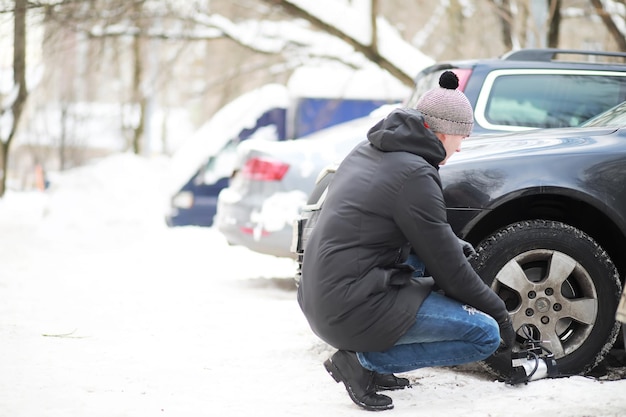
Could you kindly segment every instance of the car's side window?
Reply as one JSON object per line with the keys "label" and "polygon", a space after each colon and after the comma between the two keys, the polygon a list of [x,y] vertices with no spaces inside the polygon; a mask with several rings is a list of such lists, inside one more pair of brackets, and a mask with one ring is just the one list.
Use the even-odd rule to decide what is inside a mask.
{"label": "car's side window", "polygon": [[210,157],[204,168],[203,175],[201,178],[203,183],[209,185],[216,184],[221,179],[230,177],[235,164],[237,154],[236,153],[236,147],[239,142],[234,140],[229,140],[219,152],[215,155]]}
{"label": "car's side window", "polygon": [[495,72],[486,78],[484,87],[478,100],[476,117],[482,121],[486,128],[509,130],[513,127],[524,128],[545,128],[578,126],[583,122],[623,101],[626,94],[626,76],[616,73],[603,73],[588,71],[546,71],[528,70],[520,71],[510,70]]}

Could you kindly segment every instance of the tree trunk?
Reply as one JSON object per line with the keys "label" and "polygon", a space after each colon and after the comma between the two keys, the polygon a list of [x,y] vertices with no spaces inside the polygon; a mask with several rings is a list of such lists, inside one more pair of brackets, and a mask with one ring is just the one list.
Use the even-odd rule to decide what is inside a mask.
{"label": "tree trunk", "polygon": [[371,30],[371,37],[370,46],[374,51],[378,51],[378,34],[377,23],[376,19],[379,12],[379,7],[378,0],[371,0],[370,20]]}
{"label": "tree trunk", "polygon": [[559,37],[561,18],[561,14],[560,12],[562,4],[562,0],[548,0],[549,14],[549,26],[548,33],[547,46],[551,48],[559,48]]}
{"label": "tree trunk", "polygon": [[[145,101],[144,93],[142,90],[142,84],[144,75],[143,58],[143,41],[139,33],[133,38],[133,56],[134,60],[133,77],[133,94],[132,101],[133,105],[138,107],[139,113],[137,123],[133,128],[132,141],[132,149],[135,154],[140,155],[142,151],[141,142],[144,132],[144,123]],[[142,4],[135,6],[140,9]]]}
{"label": "tree trunk", "polygon": [[133,39],[133,66],[133,93],[131,102],[135,108],[135,106],[139,107],[139,112],[136,124],[132,126],[132,143],[131,145],[134,153],[138,155],[141,153],[141,138],[143,134],[143,106],[140,104],[143,103],[141,89],[142,75],[143,73],[141,39],[138,35]]}
{"label": "tree trunk", "polygon": [[616,42],[620,51],[626,52],[626,39],[622,33],[613,20],[611,16],[605,9],[603,5],[601,0],[590,0],[598,15],[602,20],[609,32]]}
{"label": "tree trunk", "polygon": [[60,106],[61,104],[61,116],[60,123],[61,129],[59,141],[59,170],[64,171],[66,167],[66,143],[67,139],[68,109],[70,106],[69,102],[62,100]]}
{"label": "tree trunk", "polygon": [[4,195],[6,188],[6,175],[8,164],[8,157],[9,149],[8,142],[0,141],[0,198]]}
{"label": "tree trunk", "polygon": [[13,74],[13,80],[14,84],[18,89],[18,94],[10,109],[13,117],[12,125],[7,138],[0,138],[0,142],[2,142],[0,160],[0,197],[4,196],[6,189],[6,184],[8,172],[8,158],[11,142],[15,135],[28,94],[26,83],[26,13],[28,5],[28,0],[15,0],[14,21]]}
{"label": "tree trunk", "polygon": [[500,1],[492,0],[492,2],[500,23],[500,33],[502,42],[504,46],[507,51],[513,49],[513,33],[512,26],[513,18],[511,10],[510,1],[508,0],[502,0]]}

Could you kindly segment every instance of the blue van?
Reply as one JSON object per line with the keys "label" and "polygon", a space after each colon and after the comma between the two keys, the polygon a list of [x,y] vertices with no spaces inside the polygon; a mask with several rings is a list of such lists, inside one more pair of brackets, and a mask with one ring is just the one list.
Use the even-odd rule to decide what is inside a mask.
{"label": "blue van", "polygon": [[229,139],[215,152],[210,154],[188,180],[170,199],[170,207],[166,217],[167,226],[201,226],[208,227],[212,226],[217,204],[217,198],[220,191],[227,186],[232,172],[236,155],[236,148],[239,143],[252,137],[263,128],[273,128],[275,132],[273,136],[273,140],[284,140],[286,136],[285,131],[285,125],[286,109],[281,107],[273,107],[262,113],[255,125],[248,128],[244,128],[234,137]]}
{"label": "blue van", "polygon": [[[217,112],[214,117],[194,134],[190,144],[186,145],[174,156],[185,175],[179,177],[178,185],[171,196],[168,212],[165,219],[168,226],[212,226],[219,192],[227,186],[234,167],[237,154],[237,146],[242,142],[252,138],[276,141],[298,138],[319,130],[367,115],[381,106],[402,101],[408,94],[406,87],[388,89],[381,93],[371,82],[359,90],[367,90],[368,94],[354,95],[347,92],[346,85],[351,82],[348,75],[344,82],[336,71],[334,84],[325,79],[325,91],[313,82],[314,72],[304,69],[293,74],[300,76],[300,82],[293,75],[288,86],[269,84],[239,97]],[[372,81],[371,77],[364,81]]]}

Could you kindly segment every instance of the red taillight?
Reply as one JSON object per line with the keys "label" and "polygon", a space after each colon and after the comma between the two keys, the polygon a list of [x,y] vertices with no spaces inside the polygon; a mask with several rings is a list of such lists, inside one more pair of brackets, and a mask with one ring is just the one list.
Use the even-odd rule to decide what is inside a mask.
{"label": "red taillight", "polygon": [[242,170],[242,175],[247,178],[260,181],[280,181],[289,169],[289,165],[279,161],[266,158],[257,158],[250,158],[245,164]]}
{"label": "red taillight", "polygon": [[[254,235],[255,233],[255,229],[250,227],[240,227],[240,231],[245,234],[250,235]],[[263,228],[260,233],[261,238],[262,237],[269,236],[270,234],[271,233],[265,230]]]}
{"label": "red taillight", "polygon": [[466,68],[456,68],[452,70],[457,76],[459,80],[459,83],[458,90],[464,92],[467,82],[472,72],[472,69]]}

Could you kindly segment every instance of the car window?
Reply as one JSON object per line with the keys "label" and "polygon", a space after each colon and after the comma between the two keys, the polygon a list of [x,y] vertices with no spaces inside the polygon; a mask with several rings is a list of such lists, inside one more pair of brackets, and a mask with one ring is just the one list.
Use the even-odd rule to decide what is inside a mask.
{"label": "car window", "polygon": [[491,125],[545,128],[578,126],[583,122],[623,101],[625,97],[626,76],[589,75],[572,72],[570,73],[545,73],[505,74],[494,78],[484,109],[484,118]]}
{"label": "car window", "polygon": [[203,174],[201,178],[203,183],[209,185],[215,184],[221,179],[230,177],[234,168],[237,154],[236,153],[236,147],[239,141],[233,140],[229,140],[217,154],[210,157],[204,167]]}

